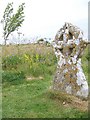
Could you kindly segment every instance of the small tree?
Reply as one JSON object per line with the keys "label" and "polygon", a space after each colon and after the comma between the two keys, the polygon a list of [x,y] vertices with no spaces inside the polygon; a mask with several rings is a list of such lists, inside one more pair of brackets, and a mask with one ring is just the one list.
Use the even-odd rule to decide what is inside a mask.
{"label": "small tree", "polygon": [[3,19],[2,18],[1,22],[3,25],[3,32],[4,30],[3,35],[5,42],[5,46],[6,44],[7,38],[8,38],[10,34],[16,30],[20,29],[18,28],[21,27],[22,24],[24,20],[25,15],[24,17],[24,9],[25,5],[24,7],[25,3],[22,3],[18,8],[17,12],[14,14],[13,13],[13,1],[12,3],[8,3],[8,4],[4,12]]}

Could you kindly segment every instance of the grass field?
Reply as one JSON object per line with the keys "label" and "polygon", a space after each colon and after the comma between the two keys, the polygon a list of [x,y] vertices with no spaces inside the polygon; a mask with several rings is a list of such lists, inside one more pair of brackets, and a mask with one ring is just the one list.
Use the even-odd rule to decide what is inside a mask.
{"label": "grass field", "polygon": [[[15,46],[9,45],[11,46],[3,46],[2,49],[2,66],[3,70],[2,77],[2,116],[4,118],[87,118],[88,116],[88,101],[82,101],[76,97],[72,96],[73,95],[68,95],[64,93],[59,93],[52,90],[51,88],[53,84],[53,79],[56,69],[57,61],[53,51],[53,48],[42,45],[35,45],[31,44],[33,45],[25,45]],[[88,78],[88,58],[89,60],[88,53],[88,49],[87,47],[83,56],[82,60],[84,72],[85,73],[87,80]]]}

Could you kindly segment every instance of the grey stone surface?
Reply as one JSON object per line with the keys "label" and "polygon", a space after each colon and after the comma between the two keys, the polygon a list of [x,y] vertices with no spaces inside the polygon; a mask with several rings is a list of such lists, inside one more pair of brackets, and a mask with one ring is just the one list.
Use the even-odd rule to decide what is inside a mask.
{"label": "grey stone surface", "polygon": [[83,72],[81,61],[81,58],[83,54],[84,49],[85,49],[88,44],[88,41],[84,40],[83,39],[83,31],[78,28],[78,27],[73,25],[70,23],[65,23],[65,24],[57,33],[55,37],[54,43],[53,45],[55,53],[56,56],[58,61],[57,70],[55,76],[53,85],[53,89],[56,90],[67,92],[69,94],[73,94],[73,95],[85,98],[89,97],[88,96],[88,85],[87,81]]}

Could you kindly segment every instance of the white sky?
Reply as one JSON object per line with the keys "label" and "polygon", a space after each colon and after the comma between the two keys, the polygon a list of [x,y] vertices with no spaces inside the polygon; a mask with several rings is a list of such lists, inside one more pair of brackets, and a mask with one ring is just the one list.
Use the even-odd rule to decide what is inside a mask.
{"label": "white sky", "polygon": [[[71,22],[71,23],[76,25],[81,28],[84,32],[85,38],[87,38],[88,28],[88,0],[0,0],[0,20],[2,19],[3,13],[6,7],[8,2],[14,2],[14,9],[16,10],[21,3],[24,2],[25,2],[25,20],[22,26],[19,31],[25,34],[25,36],[29,38],[29,37],[33,37],[37,36],[44,37],[49,38],[47,37],[53,38],[58,30],[63,26],[65,22]],[[2,26],[0,23],[0,39],[2,39]]]}

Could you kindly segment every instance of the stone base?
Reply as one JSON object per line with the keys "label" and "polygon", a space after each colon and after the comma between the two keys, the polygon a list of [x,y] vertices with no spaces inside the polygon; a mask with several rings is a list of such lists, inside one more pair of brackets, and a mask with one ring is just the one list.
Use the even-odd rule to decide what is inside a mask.
{"label": "stone base", "polygon": [[62,91],[67,93],[70,94],[84,98],[87,98],[88,96],[88,84],[87,82],[81,66],[81,60],[80,58],[77,62],[77,65],[72,64],[74,63],[71,64],[66,62],[66,64],[61,66],[58,65],[57,71],[54,79],[53,88],[55,90]]}

